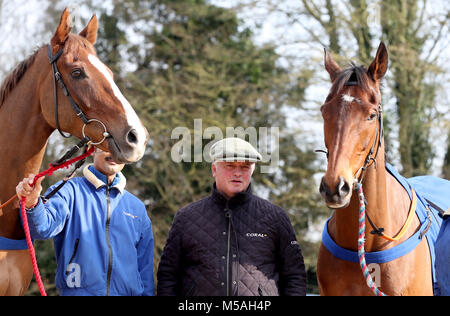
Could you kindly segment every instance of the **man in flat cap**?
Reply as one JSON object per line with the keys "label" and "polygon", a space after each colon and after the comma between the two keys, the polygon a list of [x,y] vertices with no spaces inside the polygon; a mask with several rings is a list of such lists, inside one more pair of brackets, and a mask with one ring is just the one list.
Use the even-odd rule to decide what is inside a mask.
{"label": "man in flat cap", "polygon": [[212,145],[210,153],[212,160],[212,174],[215,179],[211,195],[180,209],[175,216],[161,259],[157,275],[157,295],[186,296],[257,296],[306,295],[306,276],[302,253],[297,241],[294,231],[287,214],[283,209],[253,194],[251,187],[251,177],[255,168],[255,164],[263,158],[252,145],[240,138],[226,138]]}

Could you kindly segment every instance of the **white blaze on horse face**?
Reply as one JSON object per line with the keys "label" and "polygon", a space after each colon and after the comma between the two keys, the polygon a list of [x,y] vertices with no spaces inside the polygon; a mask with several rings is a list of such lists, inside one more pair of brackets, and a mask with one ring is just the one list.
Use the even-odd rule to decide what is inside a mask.
{"label": "white blaze on horse face", "polygon": [[345,102],[350,104],[351,103],[355,101],[359,103],[360,103],[360,100],[359,99],[347,94],[343,94],[342,96],[342,100]]}
{"label": "white blaze on horse face", "polygon": [[111,87],[116,98],[121,102],[126,115],[127,121],[130,127],[136,130],[138,143],[137,146],[139,148],[143,148],[146,138],[145,131],[137,115],[131,105],[123,95],[114,81],[111,74],[103,63],[95,56],[89,53],[88,58],[91,64],[100,71],[109,83]]}

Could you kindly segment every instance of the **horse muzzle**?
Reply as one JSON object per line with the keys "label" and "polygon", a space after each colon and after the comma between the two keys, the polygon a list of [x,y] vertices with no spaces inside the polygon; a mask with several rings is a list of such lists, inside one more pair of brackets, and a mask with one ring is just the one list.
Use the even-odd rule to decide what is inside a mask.
{"label": "horse muzzle", "polygon": [[146,146],[149,136],[147,129],[143,127],[143,131],[139,131],[134,128],[130,128],[123,137],[118,138],[111,134],[107,139],[109,150],[114,160],[119,163],[133,163],[141,159],[144,155]]}
{"label": "horse muzzle", "polygon": [[325,177],[322,178],[320,186],[319,191],[326,203],[329,208],[336,209],[345,208],[350,202],[351,197],[352,193],[352,186],[344,177],[340,176],[337,184],[330,186],[326,181]]}

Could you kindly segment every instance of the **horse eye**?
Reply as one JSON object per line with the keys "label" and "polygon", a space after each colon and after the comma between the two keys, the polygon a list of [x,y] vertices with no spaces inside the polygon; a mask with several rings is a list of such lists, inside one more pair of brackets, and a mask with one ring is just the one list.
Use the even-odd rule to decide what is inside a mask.
{"label": "horse eye", "polygon": [[72,78],[79,79],[82,77],[83,77],[83,71],[80,69],[74,69],[71,73]]}
{"label": "horse eye", "polygon": [[374,120],[377,116],[377,113],[371,113],[371,114],[367,120],[370,121]]}

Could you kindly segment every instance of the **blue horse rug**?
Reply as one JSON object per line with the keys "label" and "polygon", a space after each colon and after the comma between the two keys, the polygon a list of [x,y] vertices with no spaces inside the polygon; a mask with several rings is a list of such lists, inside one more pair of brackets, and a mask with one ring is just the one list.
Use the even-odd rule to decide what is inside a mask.
{"label": "blue horse rug", "polygon": [[6,238],[0,236],[0,250],[23,250],[28,249],[27,243],[25,239],[17,240],[10,239]]}
{"label": "blue horse rug", "polygon": [[[436,283],[436,273],[435,264],[436,260],[435,251],[435,246],[439,233],[441,227],[442,219],[439,215],[440,210],[447,210],[450,206],[450,181],[430,176],[413,177],[408,179],[401,176],[393,166],[386,164],[386,169],[403,187],[407,192],[412,201],[411,187],[415,191],[418,199],[417,203],[416,212],[421,224],[419,230],[407,240],[396,246],[386,250],[374,252],[367,252],[365,255],[367,263],[385,263],[394,260],[407,254],[415,249],[425,236],[426,237],[429,247],[432,264],[433,282]],[[322,244],[336,257],[340,259],[352,262],[359,263],[358,252],[345,249],[336,244],[329,234],[327,228],[329,219],[325,224],[322,236]],[[444,268],[448,269],[448,264]]]}
{"label": "blue horse rug", "polygon": [[[0,236],[0,250],[24,250],[28,249],[28,245],[27,244],[26,239],[20,239],[18,240],[5,238]],[[22,227],[23,229],[23,223],[22,221],[20,212],[19,211]]]}

